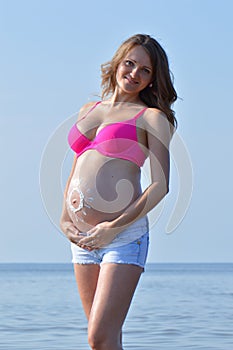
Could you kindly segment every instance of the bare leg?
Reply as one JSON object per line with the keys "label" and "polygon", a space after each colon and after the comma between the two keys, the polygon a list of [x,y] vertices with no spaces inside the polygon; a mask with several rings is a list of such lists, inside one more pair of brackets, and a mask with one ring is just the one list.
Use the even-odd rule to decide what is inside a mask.
{"label": "bare leg", "polygon": [[[100,269],[99,265],[93,264],[89,264],[85,265],[74,264],[74,270],[77,284],[79,293],[87,320],[89,320],[89,317],[96,290],[99,273]],[[120,344],[122,344],[122,332],[120,332]]]}
{"label": "bare leg", "polygon": [[82,303],[84,311],[88,320],[89,320],[89,317],[94,297],[96,289],[99,273],[100,269],[99,265],[95,264],[74,264],[74,270],[77,284],[79,293]]}
{"label": "bare leg", "polygon": [[121,334],[121,329],[128,311],[133,295],[143,269],[135,265],[119,264],[109,264],[103,264],[100,270],[97,286],[89,318],[89,327],[88,332],[89,343],[92,350],[122,350],[122,346],[120,342]]}

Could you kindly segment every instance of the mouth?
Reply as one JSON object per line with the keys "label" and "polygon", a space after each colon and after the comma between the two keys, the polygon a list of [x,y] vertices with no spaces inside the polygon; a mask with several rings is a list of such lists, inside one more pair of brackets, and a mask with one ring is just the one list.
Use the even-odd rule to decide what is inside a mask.
{"label": "mouth", "polygon": [[135,85],[139,84],[139,82],[134,80],[130,77],[128,76],[123,77],[130,83],[130,84]]}

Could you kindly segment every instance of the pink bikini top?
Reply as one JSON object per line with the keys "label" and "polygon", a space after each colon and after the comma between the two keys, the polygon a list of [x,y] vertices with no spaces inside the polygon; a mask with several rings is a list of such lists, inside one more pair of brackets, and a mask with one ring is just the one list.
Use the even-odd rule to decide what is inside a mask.
{"label": "pink bikini top", "polygon": [[[144,112],[148,108],[143,108],[137,115],[130,119],[122,122],[118,122],[106,125],[103,129],[100,130],[93,140],[88,139],[85,135],[80,132],[76,124],[74,124],[70,131],[68,135],[68,140],[70,147],[74,150],[78,157],[86,151],[91,149],[95,149],[102,154],[112,158],[118,158],[130,161],[141,167],[144,163],[146,156],[138,144],[137,135],[136,121]],[[82,119],[86,117],[101,101],[99,101],[84,115]]]}

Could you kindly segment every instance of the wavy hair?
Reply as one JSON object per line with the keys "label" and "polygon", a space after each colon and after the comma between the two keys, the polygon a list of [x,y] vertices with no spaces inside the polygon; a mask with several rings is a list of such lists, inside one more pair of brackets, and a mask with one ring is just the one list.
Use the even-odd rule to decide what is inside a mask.
{"label": "wavy hair", "polygon": [[114,92],[116,85],[116,73],[119,65],[131,49],[138,45],[142,46],[149,55],[152,65],[152,87],[147,86],[146,88],[139,93],[140,98],[148,107],[157,108],[163,112],[167,117],[170,123],[176,128],[177,126],[177,122],[174,111],[171,108],[172,104],[177,100],[177,94],[173,85],[173,76],[169,69],[168,59],[166,53],[159,43],[155,39],[148,35],[144,34],[136,34],[124,41],[118,49],[112,59],[112,60],[101,65],[102,79],[101,88],[102,86],[102,100]]}

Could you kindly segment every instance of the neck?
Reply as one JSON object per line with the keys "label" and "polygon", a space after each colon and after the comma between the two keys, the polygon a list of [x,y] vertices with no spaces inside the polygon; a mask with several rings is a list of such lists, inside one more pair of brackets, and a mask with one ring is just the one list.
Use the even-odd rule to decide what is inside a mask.
{"label": "neck", "polygon": [[121,93],[116,89],[110,100],[111,100],[112,103],[119,102],[125,102],[137,104],[142,104],[142,103],[141,99],[140,99],[138,94],[134,95],[129,94],[125,94]]}

